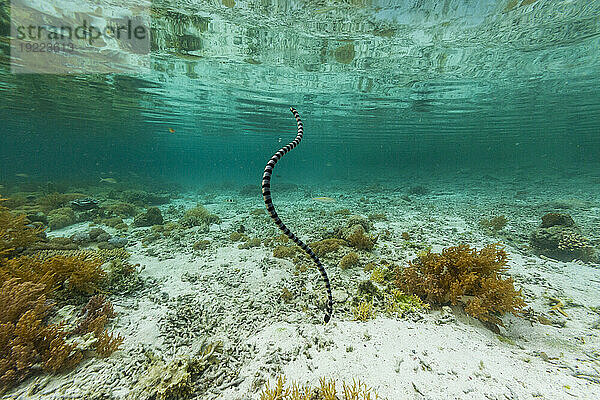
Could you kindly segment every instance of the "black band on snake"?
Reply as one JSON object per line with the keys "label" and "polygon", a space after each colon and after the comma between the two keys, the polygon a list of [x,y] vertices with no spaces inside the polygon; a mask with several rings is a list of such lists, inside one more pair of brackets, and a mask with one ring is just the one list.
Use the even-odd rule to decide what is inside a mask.
{"label": "black band on snake", "polygon": [[297,110],[290,106],[290,110],[293,114],[297,122],[298,134],[295,140],[285,146],[272,156],[265,168],[262,181],[262,192],[264,201],[269,214],[281,231],[305,251],[315,263],[324,281],[326,288],[328,297],[324,322],[326,323],[331,319],[333,304],[332,295],[330,283],[326,272],[322,264],[316,254],[311,250],[309,246],[302,241],[291,232],[281,220],[276,212],[271,199],[270,184],[271,175],[274,167],[281,157],[294,148],[299,144],[303,136],[303,125]]}

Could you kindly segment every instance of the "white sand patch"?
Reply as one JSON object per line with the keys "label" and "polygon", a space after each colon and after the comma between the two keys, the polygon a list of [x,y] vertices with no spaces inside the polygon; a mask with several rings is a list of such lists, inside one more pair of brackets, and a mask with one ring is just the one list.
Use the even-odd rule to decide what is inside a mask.
{"label": "white sand patch", "polygon": [[[357,378],[389,399],[425,398],[430,399],[472,399],[507,398],[532,399],[536,398],[561,399],[573,396],[592,400],[593,385],[568,375],[559,368],[531,355],[529,351],[498,341],[495,334],[484,328],[460,322],[437,325],[432,317],[418,323],[381,317],[364,323],[345,321],[336,322],[329,326],[297,325],[282,323],[273,324],[248,340],[259,348],[259,357],[243,369],[242,375],[251,376],[264,367],[265,358],[273,348],[280,348],[282,353],[292,353],[301,348],[299,358],[284,365],[281,372],[289,378],[303,384],[318,385],[320,376],[350,382]],[[237,390],[230,390],[222,399],[235,399]],[[331,343],[319,349],[319,344],[306,345],[314,341]],[[238,390],[249,390],[249,378]]]}

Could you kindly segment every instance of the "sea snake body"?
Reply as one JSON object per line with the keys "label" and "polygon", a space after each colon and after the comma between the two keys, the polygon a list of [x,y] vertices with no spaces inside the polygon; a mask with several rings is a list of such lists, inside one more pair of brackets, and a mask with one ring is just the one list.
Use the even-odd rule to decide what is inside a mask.
{"label": "sea snake body", "polygon": [[305,251],[315,263],[324,281],[326,287],[328,299],[325,313],[324,322],[327,323],[330,319],[332,314],[333,304],[331,288],[327,274],[321,262],[312,249],[287,228],[287,226],[282,222],[277,213],[272,202],[270,188],[270,181],[272,172],[275,165],[285,154],[296,147],[300,142],[303,136],[303,124],[296,109],[290,106],[290,110],[293,114],[297,122],[298,134],[295,140],[285,146],[275,153],[268,162],[265,168],[262,180],[262,192],[264,201],[269,214],[281,231]]}

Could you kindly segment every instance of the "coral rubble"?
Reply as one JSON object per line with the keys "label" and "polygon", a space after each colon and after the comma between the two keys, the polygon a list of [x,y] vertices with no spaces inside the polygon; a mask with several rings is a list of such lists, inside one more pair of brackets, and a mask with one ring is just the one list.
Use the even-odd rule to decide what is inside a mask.
{"label": "coral rubble", "polygon": [[221,342],[218,342],[203,346],[198,355],[194,356],[184,356],[176,358],[167,363],[163,359],[152,354],[147,354],[148,358],[148,362],[147,369],[133,390],[130,391],[126,398],[128,400],[170,400],[192,398],[195,390],[193,382],[213,365],[218,364],[219,360],[218,355],[223,351]]}

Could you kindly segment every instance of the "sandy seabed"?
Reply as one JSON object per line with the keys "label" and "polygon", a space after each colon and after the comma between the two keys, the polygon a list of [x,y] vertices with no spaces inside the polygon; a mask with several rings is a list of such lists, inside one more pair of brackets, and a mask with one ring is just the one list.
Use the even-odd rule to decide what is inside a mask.
{"label": "sandy seabed", "polygon": [[[126,337],[121,349],[108,359],[87,359],[75,370],[62,375],[37,377],[24,383],[6,398],[33,399],[141,399],[145,396],[131,392],[144,381],[146,354],[150,351],[167,361],[198,352],[205,343],[223,342],[219,362],[194,383],[198,399],[258,399],[264,383],[282,375],[301,384],[317,385],[322,377],[350,382],[358,378],[386,399],[597,399],[600,392],[600,317],[592,307],[600,306],[600,270],[599,265],[558,261],[534,255],[528,247],[528,234],[539,225],[542,214],[556,210],[558,202],[571,205],[566,210],[595,244],[600,230],[600,211],[597,193],[528,195],[523,199],[514,198],[514,187],[507,184],[507,190],[496,191],[482,184],[464,191],[450,186],[407,200],[393,190],[381,190],[371,193],[354,193],[344,188],[317,193],[336,199],[327,203],[311,200],[315,193],[308,189],[274,196],[281,217],[300,237],[315,241],[321,232],[344,217],[333,216],[335,211],[346,208],[357,214],[385,213],[387,221],[375,222],[375,232],[390,231],[387,239],[380,239],[372,252],[360,254],[361,263],[382,258],[403,266],[416,252],[402,245],[400,234],[407,231],[418,241],[427,242],[434,251],[463,242],[478,247],[501,241],[509,255],[509,272],[532,310],[552,322],[549,326],[508,315],[499,335],[465,314],[460,307],[434,307],[429,311],[393,319],[381,313],[367,322],[352,321],[349,303],[358,282],[370,277],[360,266],[346,271],[325,260],[334,291],[335,313],[331,323],[322,325],[324,288],[315,268],[299,273],[291,261],[272,257],[272,247],[239,248],[228,236],[242,223],[250,237],[274,237],[279,233],[267,216],[249,212],[263,207],[259,199],[218,192],[207,205],[200,194],[191,193],[161,209],[166,215],[174,208],[188,208],[200,201],[224,221],[205,234],[190,228],[183,237],[163,238],[142,246],[142,239],[151,228],[139,228],[129,232],[130,262],[141,265],[145,288],[131,295],[110,297],[119,315],[111,327]],[[510,222],[497,236],[486,234],[478,225],[480,218],[504,214]],[[88,228],[88,224],[79,224],[51,233],[66,236]],[[551,308],[548,297],[560,298],[564,303],[564,315]],[[211,246],[199,252],[192,249],[194,241],[208,239]],[[284,288],[294,296],[287,302],[280,297]]]}

